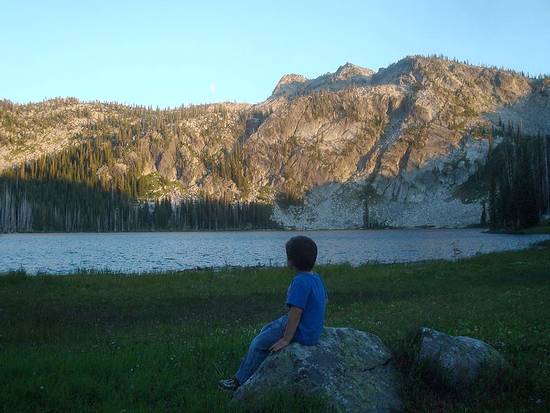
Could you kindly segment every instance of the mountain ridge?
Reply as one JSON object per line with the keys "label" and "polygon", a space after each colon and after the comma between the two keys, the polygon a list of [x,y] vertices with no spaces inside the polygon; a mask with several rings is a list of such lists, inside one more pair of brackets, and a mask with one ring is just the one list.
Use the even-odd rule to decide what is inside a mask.
{"label": "mountain ridge", "polygon": [[471,65],[444,58],[408,56],[389,66],[375,71],[346,63],[333,72],[311,79],[296,74],[284,75],[266,101],[253,104],[224,103],[160,110],[114,104],[84,103],[71,99],[58,99],[30,105],[18,105],[4,100],[0,105],[0,169],[46,154],[53,156],[61,149],[98,136],[109,135],[126,146],[116,168],[105,166],[100,174],[106,179],[122,172],[125,166],[140,163],[140,174],[145,176],[156,173],[181,189],[170,193],[157,192],[156,196],[187,197],[221,194],[232,202],[256,201],[274,203],[274,218],[284,226],[300,228],[350,228],[364,226],[366,214],[371,224],[397,226],[465,226],[479,222],[483,199],[468,203],[454,196],[455,189],[466,181],[485,161],[489,147],[489,137],[479,132],[503,123],[521,124],[526,134],[550,134],[550,80],[530,78],[514,71]]}

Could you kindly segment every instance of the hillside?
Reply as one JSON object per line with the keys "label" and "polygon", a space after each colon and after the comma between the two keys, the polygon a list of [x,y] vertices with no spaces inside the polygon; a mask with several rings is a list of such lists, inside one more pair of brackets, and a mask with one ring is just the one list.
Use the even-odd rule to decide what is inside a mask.
{"label": "hillside", "polygon": [[479,223],[486,194],[470,197],[461,196],[460,189],[486,162],[490,146],[503,138],[488,132],[504,130],[504,125],[520,126],[524,135],[550,135],[550,78],[533,79],[516,72],[494,68],[474,66],[442,58],[411,56],[376,72],[347,63],[334,72],[311,80],[296,74],[283,76],[268,99],[255,105],[226,103],[161,110],[110,103],[82,102],[69,98],[22,105],[4,101],[0,105],[0,171],[33,159],[53,158],[68,150],[92,141],[109,154],[72,179],[114,182],[132,173],[141,188],[131,194],[134,198],[155,200],[168,196],[173,200],[205,197],[234,202],[273,205],[273,219],[285,226],[303,228],[347,228],[367,226],[465,226]]}

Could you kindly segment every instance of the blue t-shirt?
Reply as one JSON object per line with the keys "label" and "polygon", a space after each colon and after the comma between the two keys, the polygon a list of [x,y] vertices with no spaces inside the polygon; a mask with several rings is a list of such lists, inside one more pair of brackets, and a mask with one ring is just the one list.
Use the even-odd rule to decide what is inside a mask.
{"label": "blue t-shirt", "polygon": [[318,274],[300,272],[294,278],[288,290],[287,300],[286,305],[300,307],[303,311],[300,322],[295,333],[294,340],[305,345],[314,345],[318,342],[323,329],[327,296],[323,282]]}

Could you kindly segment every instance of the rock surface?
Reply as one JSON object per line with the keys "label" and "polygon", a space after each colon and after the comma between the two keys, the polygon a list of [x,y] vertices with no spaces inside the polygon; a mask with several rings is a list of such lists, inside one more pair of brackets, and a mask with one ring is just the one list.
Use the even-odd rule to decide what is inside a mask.
{"label": "rock surface", "polygon": [[273,390],[296,393],[316,395],[324,398],[337,409],[344,412],[386,412],[399,411],[402,406],[399,396],[399,376],[393,364],[390,351],[377,336],[364,332],[348,328],[326,328],[318,345],[309,347],[293,343],[278,353],[269,356],[251,378],[234,393],[237,400],[254,406]]}
{"label": "rock surface", "polygon": [[497,373],[504,365],[505,361],[498,351],[488,344],[478,339],[465,336],[453,336],[422,326],[417,337],[419,349],[416,362],[433,368],[432,372],[439,375],[439,379],[451,386],[456,387],[468,386],[474,383],[484,373]]}

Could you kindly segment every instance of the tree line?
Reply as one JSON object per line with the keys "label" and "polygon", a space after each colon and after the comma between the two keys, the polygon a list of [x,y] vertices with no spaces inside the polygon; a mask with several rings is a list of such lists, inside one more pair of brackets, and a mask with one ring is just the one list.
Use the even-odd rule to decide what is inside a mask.
{"label": "tree line", "polygon": [[488,216],[490,226],[494,228],[506,228],[515,229],[528,227],[538,224],[542,216],[550,212],[550,137],[546,136],[529,137],[522,134],[519,126],[514,130],[510,124],[506,129],[500,131],[503,140],[496,148],[491,147],[488,156],[487,165],[489,173]]}
{"label": "tree line", "polygon": [[169,198],[153,201],[136,201],[120,191],[104,191],[98,188],[64,181],[45,181],[27,180],[21,181],[3,176],[0,179],[0,232],[113,232],[136,231],[232,230],[277,228],[276,224],[271,220],[271,205],[258,203],[228,203],[222,200],[209,198],[188,199],[175,202]]}
{"label": "tree line", "polygon": [[0,174],[0,232],[58,231],[63,232],[88,231],[100,231],[211,230],[234,229],[273,228],[277,226],[271,219],[272,208],[270,204],[250,202],[229,202],[227,197],[213,198],[204,194],[198,197],[174,201],[169,196],[155,200],[145,199],[149,188],[147,179],[141,175],[139,159],[125,166],[124,170],[117,170],[116,163],[122,153],[125,140],[105,138],[87,139],[82,144],[65,149],[54,155],[46,155],[11,168]]}
{"label": "tree line", "polygon": [[520,125],[514,125],[509,121],[506,126],[500,120],[498,125],[490,130],[480,130],[476,132],[488,137],[490,143],[486,162],[466,184],[479,188],[483,200],[483,210],[481,218],[481,225],[490,227],[494,229],[520,229],[538,224],[542,218],[550,213],[550,136],[533,136],[522,133]]}

